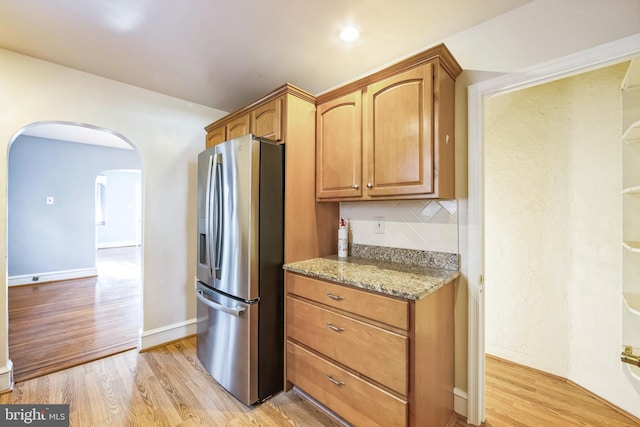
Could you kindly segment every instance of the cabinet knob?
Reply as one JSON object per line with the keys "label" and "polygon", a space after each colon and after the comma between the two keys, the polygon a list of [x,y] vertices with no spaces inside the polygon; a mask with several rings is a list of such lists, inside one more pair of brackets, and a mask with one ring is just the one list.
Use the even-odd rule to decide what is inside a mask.
{"label": "cabinet knob", "polygon": [[373,184],[371,183],[367,183],[367,187],[368,189],[372,189],[373,188]]}
{"label": "cabinet knob", "polygon": [[353,188],[357,190],[358,188],[359,190],[359,185],[358,184],[354,184],[353,187]]}

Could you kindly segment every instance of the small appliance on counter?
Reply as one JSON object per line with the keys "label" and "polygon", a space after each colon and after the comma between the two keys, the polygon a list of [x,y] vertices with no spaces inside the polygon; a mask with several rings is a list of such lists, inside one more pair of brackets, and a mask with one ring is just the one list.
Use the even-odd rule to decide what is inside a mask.
{"label": "small appliance on counter", "polygon": [[283,389],[284,349],[284,284],[283,263],[284,241],[284,146],[249,134],[214,146],[198,155],[198,232],[196,293],[197,301],[197,356],[201,363],[216,381],[245,405],[251,405],[264,400]]}

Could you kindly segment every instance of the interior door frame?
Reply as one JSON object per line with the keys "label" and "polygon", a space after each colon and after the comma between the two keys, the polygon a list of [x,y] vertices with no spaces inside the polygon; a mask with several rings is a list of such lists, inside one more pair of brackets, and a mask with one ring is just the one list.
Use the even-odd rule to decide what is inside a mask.
{"label": "interior door frame", "polygon": [[468,386],[467,419],[469,424],[480,425],[485,417],[485,389],[484,385],[485,373],[485,316],[484,285],[483,281],[484,269],[484,105],[485,99],[495,96],[545,83],[618,63],[640,55],[640,34],[631,36],[532,67],[522,72],[507,74],[468,86],[468,189],[469,193],[468,234],[469,267],[468,274]]}

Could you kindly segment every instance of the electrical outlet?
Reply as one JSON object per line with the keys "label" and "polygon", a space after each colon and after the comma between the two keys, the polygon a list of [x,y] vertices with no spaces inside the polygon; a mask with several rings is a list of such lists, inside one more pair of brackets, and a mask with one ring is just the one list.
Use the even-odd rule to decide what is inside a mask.
{"label": "electrical outlet", "polygon": [[376,216],[378,217],[374,217],[374,230],[375,234],[384,234],[385,232],[385,224],[384,217],[380,216]]}

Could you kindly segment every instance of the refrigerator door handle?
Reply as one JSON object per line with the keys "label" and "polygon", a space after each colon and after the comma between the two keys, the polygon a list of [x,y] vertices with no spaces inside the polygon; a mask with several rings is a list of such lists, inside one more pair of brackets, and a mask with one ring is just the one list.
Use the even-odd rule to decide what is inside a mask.
{"label": "refrigerator door handle", "polygon": [[211,190],[212,184],[213,155],[211,155],[208,160],[207,175],[205,195],[205,207],[206,211],[205,216],[206,220],[205,225],[205,233],[206,237],[205,242],[205,248],[207,260],[208,273],[209,277],[213,277],[213,272],[212,239],[212,203],[213,203]]}
{"label": "refrigerator door handle", "polygon": [[224,215],[223,202],[225,199],[222,193],[223,189],[222,174],[223,165],[222,158],[222,154],[218,154],[216,161],[216,172],[218,175],[216,181],[217,186],[216,190],[217,206],[218,213],[217,214],[217,227],[216,236],[217,240],[216,245],[216,262],[215,264],[216,278],[220,279],[220,272],[222,261],[222,257],[224,233]]}
{"label": "refrigerator door handle", "polygon": [[210,201],[208,205],[210,212],[208,217],[211,222],[208,242],[209,246],[211,277],[220,279],[220,268],[222,256],[222,249],[223,207],[222,202],[224,199],[222,196],[222,154],[216,153],[211,158],[209,195]]}
{"label": "refrigerator door handle", "polygon": [[234,308],[228,307],[213,301],[207,298],[202,290],[198,289],[197,288],[196,293],[197,299],[207,306],[211,308],[234,316],[239,317],[246,309],[242,307],[238,307]]}

